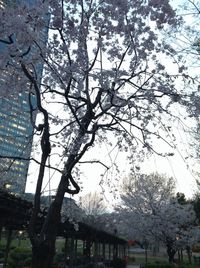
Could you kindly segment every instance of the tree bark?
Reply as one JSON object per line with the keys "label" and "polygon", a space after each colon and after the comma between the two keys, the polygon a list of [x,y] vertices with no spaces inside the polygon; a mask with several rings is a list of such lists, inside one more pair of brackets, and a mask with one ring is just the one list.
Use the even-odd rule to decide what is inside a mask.
{"label": "tree bark", "polygon": [[[63,171],[55,198],[48,209],[48,213],[46,217],[39,233],[36,229],[37,218],[40,211],[41,202],[40,198],[45,169],[46,162],[51,152],[48,112],[42,107],[40,91],[37,82],[22,62],[22,69],[27,77],[34,86],[36,94],[38,108],[43,114],[44,120],[44,124],[42,124],[42,130],[41,147],[42,151],[41,162],[34,201],[34,207],[29,226],[29,236],[31,240],[33,257],[32,268],[52,268],[53,264],[53,259],[55,252],[55,244],[58,227],[61,219],[60,214],[63,200],[65,193],[76,194],[80,191],[80,188],[74,180],[72,176],[72,170],[89,147],[93,145],[97,128],[95,123],[91,132],[91,138],[89,142],[85,144],[81,150],[82,141],[95,114],[94,115],[93,109],[98,103],[92,105],[89,98],[88,101],[87,110],[82,119],[78,122],[80,127],[78,134],[72,145],[74,149],[68,158]],[[66,91],[66,101],[68,96],[68,95]],[[70,185],[75,188],[71,190]]]}
{"label": "tree bark", "polygon": [[42,242],[44,243],[38,243],[38,245],[33,246],[32,251],[32,268],[49,268],[53,266],[53,260],[55,252],[55,248],[54,243],[50,243],[50,244],[46,241]]}
{"label": "tree bark", "polygon": [[55,245],[57,233],[61,217],[60,214],[62,203],[62,201],[64,197],[65,192],[64,187],[65,183],[61,178],[61,180],[55,199],[51,204],[49,208],[48,213],[42,226],[42,228],[38,236],[39,237],[34,239],[32,251],[33,255],[32,268],[52,268],[53,266],[53,260],[55,253]]}
{"label": "tree bark", "polygon": [[53,261],[55,253],[55,246],[57,231],[58,224],[56,224],[57,219],[59,223],[59,221],[55,213],[55,222],[48,220],[47,231],[46,229],[44,233],[43,230],[39,235],[39,239],[35,238],[35,240],[32,247],[32,258],[33,256],[32,264],[32,268],[52,268],[53,266]]}
{"label": "tree bark", "polygon": [[188,257],[189,264],[193,263],[192,262],[192,252],[190,246],[188,246],[187,245],[186,250]]}
{"label": "tree bark", "polygon": [[7,232],[7,240],[5,252],[4,259],[4,267],[6,268],[7,266],[8,257],[11,243],[12,237],[12,230],[8,229]]}
{"label": "tree bark", "polygon": [[176,251],[177,250],[173,249],[170,245],[167,245],[167,251],[169,263],[173,263],[174,262],[174,258]]}
{"label": "tree bark", "polygon": [[70,255],[69,268],[73,268],[75,260],[75,251],[74,253],[75,246],[74,241],[75,243],[74,237],[71,237],[70,242]]}
{"label": "tree bark", "polygon": [[0,225],[0,240],[1,242],[2,235],[3,225]]}

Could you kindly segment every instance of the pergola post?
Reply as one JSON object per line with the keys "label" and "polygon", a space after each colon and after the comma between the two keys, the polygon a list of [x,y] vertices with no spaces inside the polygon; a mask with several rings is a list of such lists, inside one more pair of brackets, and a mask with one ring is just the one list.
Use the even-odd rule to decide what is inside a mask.
{"label": "pergola post", "polygon": [[83,240],[83,256],[85,256],[88,262],[90,261],[91,257],[91,246],[92,244],[90,238],[89,238],[85,240]]}
{"label": "pergola post", "polygon": [[76,237],[75,242],[74,255],[75,261],[77,258],[77,249],[78,243],[78,239]]}
{"label": "pergola post", "polygon": [[121,258],[121,245],[118,245],[118,253],[117,257]]}
{"label": "pergola post", "polygon": [[123,249],[123,257],[126,257],[127,253],[126,255],[126,246],[124,244]]}
{"label": "pergola post", "polygon": [[86,259],[90,260],[91,254],[91,243],[90,239],[86,239],[85,241],[85,245],[84,246],[85,249],[84,252],[85,250],[84,255],[88,258]]}
{"label": "pergola post", "polygon": [[118,244],[115,243],[117,242],[114,242],[113,247],[113,259],[116,259],[118,256]]}
{"label": "pergola post", "polygon": [[101,244],[102,243],[98,242],[98,259],[101,254]]}
{"label": "pergola post", "polygon": [[2,232],[3,226],[4,225],[0,224],[0,240],[1,242]]}
{"label": "pergola post", "polygon": [[68,250],[69,249],[68,244],[68,237],[65,237],[64,251],[64,258],[65,264],[67,262]]}
{"label": "pergola post", "polygon": [[109,253],[108,256],[110,262],[111,259],[111,244],[109,242],[109,246],[108,249]]}
{"label": "pergola post", "polygon": [[123,246],[123,245],[120,245],[120,256],[123,260],[124,256],[124,254],[123,251],[124,253]]}
{"label": "pergola post", "polygon": [[104,261],[105,259],[105,241],[103,241],[102,246],[102,255]]}
{"label": "pergola post", "polygon": [[98,254],[98,243],[95,239],[94,244],[94,258],[96,261]]}
{"label": "pergola post", "polygon": [[12,230],[10,229],[8,229],[7,237],[7,241],[6,246],[4,260],[4,267],[6,268],[7,267],[8,253],[9,255],[10,246],[12,238]]}
{"label": "pergola post", "polygon": [[74,267],[73,263],[74,265],[74,237],[71,237],[70,242],[70,255],[69,268],[73,268]]}

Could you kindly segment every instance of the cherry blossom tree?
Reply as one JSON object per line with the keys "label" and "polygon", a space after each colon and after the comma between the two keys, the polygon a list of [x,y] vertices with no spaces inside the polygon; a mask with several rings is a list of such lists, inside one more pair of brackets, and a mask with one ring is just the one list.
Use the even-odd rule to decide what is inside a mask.
{"label": "cherry blossom tree", "polygon": [[149,175],[138,175],[124,180],[122,187],[121,199],[122,201],[121,205],[116,208],[119,214],[119,217],[124,219],[125,229],[128,235],[133,237],[133,239],[144,240],[151,242],[160,241],[166,248],[169,259],[169,262],[173,262],[174,256],[178,249],[185,249],[194,243],[195,223],[196,216],[191,204],[180,204],[174,194],[175,186],[174,180],[158,174],[151,174]]}
{"label": "cherry blossom tree", "polygon": [[179,44],[178,45],[177,48],[177,52],[181,54],[182,52],[186,58],[190,58],[190,64],[198,64],[199,58],[199,44],[198,46],[199,40],[198,36],[199,26],[199,21],[200,11],[199,7],[200,3],[199,0],[184,0],[180,2],[174,2],[174,4],[177,10],[177,13],[181,15],[184,23],[183,23],[181,27],[182,27],[181,31],[179,31],[171,32],[171,36],[173,36],[175,43]]}
{"label": "cherry blossom tree", "polygon": [[[199,0],[183,0],[182,2],[174,1],[173,5],[177,8],[177,13],[182,16],[183,22],[181,26],[178,30],[172,31],[169,34],[169,38],[171,38],[171,42],[174,44],[173,47],[176,51],[177,55],[183,58],[186,63],[187,67],[192,78],[192,83],[189,82],[187,86],[189,91],[191,92],[190,97],[191,101],[189,106],[188,106],[184,130],[185,133],[189,133],[190,139],[189,145],[190,154],[188,158],[193,160],[192,166],[194,167],[193,172],[199,178],[198,169],[199,171],[199,165],[195,166],[198,162],[199,156],[199,120],[199,116],[200,112],[198,103],[200,99],[199,90],[200,78],[199,80],[200,54],[199,30],[200,24],[200,4]],[[185,126],[189,124],[189,127]],[[192,140],[192,136],[195,138]]]}
{"label": "cherry blossom tree", "polygon": [[110,214],[107,208],[106,203],[102,194],[95,192],[93,193],[91,192],[79,198],[78,206],[83,210],[84,214],[83,218],[82,216],[82,221],[100,230],[103,230],[107,232],[114,233],[114,228],[111,223],[113,219],[112,214]]}
{"label": "cherry blossom tree", "polygon": [[85,195],[80,197],[79,200],[78,205],[80,206],[87,216],[94,216],[94,217],[98,215],[104,214],[106,211],[106,205],[104,201],[104,199],[102,195],[95,191],[96,192],[91,192]]}
{"label": "cherry blossom tree", "polygon": [[[18,93],[27,92],[36,99],[38,115],[43,119],[38,126],[33,119],[35,110],[30,96],[31,119],[36,134],[40,136],[40,146],[41,156],[40,160],[35,160],[39,166],[38,177],[34,179],[37,183],[34,200],[34,207],[28,230],[33,250],[33,268],[48,268],[52,267],[57,229],[61,217],[60,212],[65,194],[79,194],[80,188],[77,179],[79,174],[78,168],[85,160],[88,150],[96,143],[107,142],[107,133],[112,133],[120,150],[136,152],[140,149],[150,151],[156,150],[151,145],[151,137],[167,143],[167,137],[163,138],[164,134],[162,120],[163,114],[172,121],[173,116],[170,109],[170,105],[181,103],[186,104],[185,94],[177,88],[176,78],[182,75],[185,69],[180,61],[176,64],[174,50],[166,41],[164,34],[167,29],[178,27],[181,22],[170,5],[168,0],[140,0],[136,1],[98,0],[42,0],[38,0],[38,6],[27,6],[25,0],[15,6],[10,6],[0,10],[0,43],[2,47],[0,57],[0,80],[1,86],[0,97],[16,99]],[[45,172],[47,167],[57,172],[59,180],[54,199],[49,207],[47,215],[39,233],[35,226],[41,203],[40,199]],[[95,164],[100,164],[109,169],[106,163],[101,162],[94,156],[90,161]],[[54,155],[54,165],[50,166],[46,160]],[[49,39],[45,38],[47,29],[49,33]],[[63,164],[62,168],[58,168],[59,161]],[[43,68],[43,78],[41,81],[41,72]],[[46,19],[51,15],[50,22]],[[169,64],[174,67],[169,69]]]}

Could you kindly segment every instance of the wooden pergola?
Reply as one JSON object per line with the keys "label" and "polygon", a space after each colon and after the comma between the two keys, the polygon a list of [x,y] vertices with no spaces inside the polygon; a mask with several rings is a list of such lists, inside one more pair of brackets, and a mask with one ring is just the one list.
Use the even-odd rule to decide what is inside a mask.
{"label": "wooden pergola", "polygon": [[4,190],[0,190],[0,216],[1,214],[0,221],[0,227],[6,227],[7,229],[14,230],[22,230],[26,229],[30,218],[31,212],[33,206],[32,203],[19,197]]}
{"label": "wooden pergola", "polygon": [[88,261],[92,260],[96,262],[103,260],[105,262],[110,262],[117,258],[121,259],[125,259],[127,247],[127,241],[114,235],[104,231],[95,228],[82,222],[78,222],[78,231],[75,230],[73,224],[69,223],[70,222],[66,222],[60,225],[60,229],[58,235],[64,237],[66,240],[66,244],[70,250],[68,252],[69,256],[65,256],[70,259],[70,262],[73,268],[73,262],[77,260],[77,249],[78,241],[82,241],[83,245],[82,246],[83,250],[82,254]]}
{"label": "wooden pergola", "polygon": [[[76,263],[77,259],[77,248],[78,242],[82,241],[82,248],[83,250],[82,255],[88,263],[90,260],[97,261],[97,262],[101,260],[109,262],[117,258],[124,259],[126,254],[127,242],[126,240],[120,238],[113,234],[108,233],[102,230],[99,230],[87,224],[82,222],[78,222],[78,230],[75,231],[74,224],[68,221],[60,223],[58,232],[57,236],[65,239],[65,261],[72,267]],[[14,230],[27,230],[33,206],[32,203],[19,197],[4,191],[5,190],[0,190],[0,229],[5,228],[11,232]],[[45,210],[40,212],[40,217],[38,220],[38,229],[41,222],[45,217]],[[7,250],[9,250],[10,238],[8,235]]]}

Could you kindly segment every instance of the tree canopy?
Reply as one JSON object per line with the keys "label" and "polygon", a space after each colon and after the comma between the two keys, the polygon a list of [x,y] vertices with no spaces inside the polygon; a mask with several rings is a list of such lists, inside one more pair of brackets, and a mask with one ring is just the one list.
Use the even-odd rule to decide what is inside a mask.
{"label": "tree canopy", "polygon": [[196,216],[192,204],[186,203],[183,204],[179,202],[175,196],[175,183],[173,179],[157,174],[152,174],[148,175],[131,176],[130,178],[124,180],[122,185],[121,200],[121,205],[116,207],[116,211],[118,211],[120,220],[124,219],[125,226],[121,228],[124,229],[124,233],[129,236],[129,239],[133,238],[142,241],[144,239],[152,243],[159,241],[165,246],[169,257],[169,261],[172,262],[175,254],[178,249],[183,249],[190,246],[194,243],[195,237],[194,235],[197,229],[195,225]]}
{"label": "tree canopy", "polygon": [[[30,97],[29,99],[31,120],[33,124],[35,133],[39,134],[40,160],[35,160],[39,166],[34,203],[34,210],[30,223],[29,234],[33,247],[33,267],[42,268],[51,267],[55,248],[56,228],[59,221],[62,204],[65,193],[76,194],[81,190],[77,181],[80,174],[77,169],[89,149],[97,142],[105,142],[107,133],[112,133],[116,138],[120,150],[135,152],[139,149],[156,150],[152,146],[150,136],[165,142],[162,119],[163,114],[170,118],[174,117],[169,106],[175,103],[187,104],[188,95],[177,87],[177,79],[190,77],[185,74],[186,70],[180,59],[176,59],[175,49],[167,42],[165,32],[180,25],[181,21],[167,0],[163,1],[159,0],[118,1],[114,0],[67,0],[48,0],[44,1],[38,0],[36,5],[29,5],[24,1],[15,7],[11,5],[0,10],[0,42],[2,49],[0,55],[0,80],[1,86],[0,97],[11,98],[17,101],[17,94],[27,92],[36,99],[38,112],[41,118],[41,124],[36,124],[34,120],[34,107]],[[40,205],[40,199],[46,166],[58,172],[58,186],[40,234],[36,232],[35,227]],[[47,161],[49,157],[53,158],[55,164],[50,166]],[[94,156],[92,163],[100,163]],[[46,37],[46,31],[50,33],[47,41]],[[58,162],[62,162],[62,168],[58,167]],[[105,163],[101,163],[104,167],[109,168]],[[43,77],[41,81],[42,69]]]}

